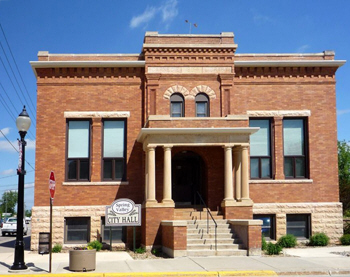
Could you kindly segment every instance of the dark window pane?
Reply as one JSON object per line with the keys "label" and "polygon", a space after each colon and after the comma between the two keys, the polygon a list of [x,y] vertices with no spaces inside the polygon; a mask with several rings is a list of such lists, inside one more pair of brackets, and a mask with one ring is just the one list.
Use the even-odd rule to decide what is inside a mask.
{"label": "dark window pane", "polygon": [[79,242],[77,241],[83,242],[87,242],[89,239],[89,218],[66,218],[66,228],[67,234],[66,241],[69,242]]}
{"label": "dark window pane", "polygon": [[197,117],[206,117],[207,115],[207,103],[201,102],[197,102],[196,105]]}
{"label": "dark window pane", "polygon": [[309,238],[308,221],[309,216],[307,215],[287,215],[287,234],[291,234],[297,237],[298,237]]}
{"label": "dark window pane", "polygon": [[68,179],[72,180],[73,178],[73,180],[77,179],[77,161],[75,160],[68,160]]}
{"label": "dark window pane", "polygon": [[121,179],[123,178],[124,170],[124,161],[122,160],[116,160],[115,163],[115,179]]}
{"label": "dark window pane", "polygon": [[252,178],[259,178],[259,159],[257,158],[251,158],[250,161],[251,177]]}
{"label": "dark window pane", "polygon": [[285,158],[284,161],[284,171],[285,177],[292,177],[294,176],[293,171],[293,158]]}
{"label": "dark window pane", "polygon": [[259,219],[263,221],[263,224],[261,228],[262,232],[262,234],[264,237],[274,239],[274,216],[272,215],[254,215],[253,218],[255,219]]}
{"label": "dark window pane", "polygon": [[261,158],[261,174],[262,174],[261,178],[270,178],[271,176],[270,169],[271,167],[270,162],[270,158]]}
{"label": "dark window pane", "polygon": [[112,179],[112,160],[108,160],[106,161],[105,159],[104,163],[103,172],[104,176],[103,174],[104,179]]}
{"label": "dark window pane", "polygon": [[114,226],[110,227],[108,226],[104,226],[103,241],[107,243],[110,241],[110,229],[111,227],[112,237],[112,241],[122,241],[123,237],[122,227],[120,226]]}
{"label": "dark window pane", "polygon": [[171,104],[171,109],[172,117],[181,117],[182,115],[182,103],[175,103],[177,102]]}
{"label": "dark window pane", "polygon": [[295,159],[296,165],[295,164],[296,168],[296,177],[303,177],[307,176],[305,174],[305,161],[304,157],[299,157]]}
{"label": "dark window pane", "polygon": [[88,180],[89,178],[89,161],[82,161],[81,159],[80,164],[80,180]]}

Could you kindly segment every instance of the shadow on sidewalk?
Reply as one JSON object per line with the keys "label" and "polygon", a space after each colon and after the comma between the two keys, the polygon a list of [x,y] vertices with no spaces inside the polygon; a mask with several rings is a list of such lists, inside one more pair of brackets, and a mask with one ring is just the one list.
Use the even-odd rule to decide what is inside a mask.
{"label": "shadow on sidewalk", "polygon": [[[14,236],[13,240],[2,243],[0,243],[0,247],[13,248],[14,250],[15,246],[16,237]],[[25,250],[30,250],[30,246],[31,236],[27,236],[23,238],[25,247],[24,251]]]}

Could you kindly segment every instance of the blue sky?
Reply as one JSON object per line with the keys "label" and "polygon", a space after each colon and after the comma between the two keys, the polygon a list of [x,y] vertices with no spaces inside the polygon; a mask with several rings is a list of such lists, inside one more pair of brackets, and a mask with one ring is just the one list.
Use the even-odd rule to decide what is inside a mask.
{"label": "blue sky", "polygon": [[[350,97],[349,90],[350,86],[350,1],[331,1],[327,0],[311,1],[302,0],[268,1],[257,0],[245,1],[223,0],[219,1],[191,0],[137,1],[97,0],[0,0],[0,43],[0,129],[16,148],[18,135],[14,119],[21,111],[24,103],[27,107],[33,123],[27,136],[28,145],[26,153],[27,157],[25,184],[25,204],[27,209],[32,207],[34,202],[34,170],[30,167],[35,167],[35,131],[36,81],[28,61],[36,61],[38,51],[48,51],[52,53],[137,53],[141,51],[145,31],[157,31],[161,33],[171,33],[188,34],[190,30],[194,34],[218,34],[222,32],[234,32],[238,48],[237,53],[317,53],[327,50],[335,50],[337,60],[345,60],[349,62],[339,69],[336,75],[337,83],[338,139],[350,141]],[[0,132],[0,198],[4,191],[17,189],[17,179],[16,170],[18,162],[18,154]],[[8,106],[9,113],[4,106],[3,102]]]}

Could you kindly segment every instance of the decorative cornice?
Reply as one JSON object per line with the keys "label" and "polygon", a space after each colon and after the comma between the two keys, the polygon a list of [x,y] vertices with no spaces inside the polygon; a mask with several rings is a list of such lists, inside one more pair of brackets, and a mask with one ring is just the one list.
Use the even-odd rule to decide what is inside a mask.
{"label": "decorative cornice", "polygon": [[250,60],[246,61],[235,61],[235,67],[339,67],[345,64],[347,60]]}

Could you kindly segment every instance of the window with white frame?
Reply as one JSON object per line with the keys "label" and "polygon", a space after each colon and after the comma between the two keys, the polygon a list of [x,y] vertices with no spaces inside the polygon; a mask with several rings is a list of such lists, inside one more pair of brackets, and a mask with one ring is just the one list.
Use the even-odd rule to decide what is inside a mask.
{"label": "window with white frame", "polygon": [[88,181],[90,178],[90,120],[67,120],[67,158],[66,181]]}
{"label": "window with white frame", "polygon": [[103,123],[103,180],[126,180],[126,158],[125,160],[126,152],[126,120],[104,120]]}
{"label": "window with white frame", "polygon": [[251,179],[272,179],[272,173],[271,140],[271,119],[250,119],[249,124],[250,127],[259,127],[260,129],[250,137],[250,171]]}
{"label": "window with white frame", "polygon": [[308,178],[308,164],[306,136],[306,120],[303,118],[287,118],[283,120],[283,136],[284,158],[284,173],[286,178]]}
{"label": "window with white frame", "polygon": [[90,241],[90,217],[66,217],[65,220],[65,231],[64,242],[67,243],[86,243]]}

